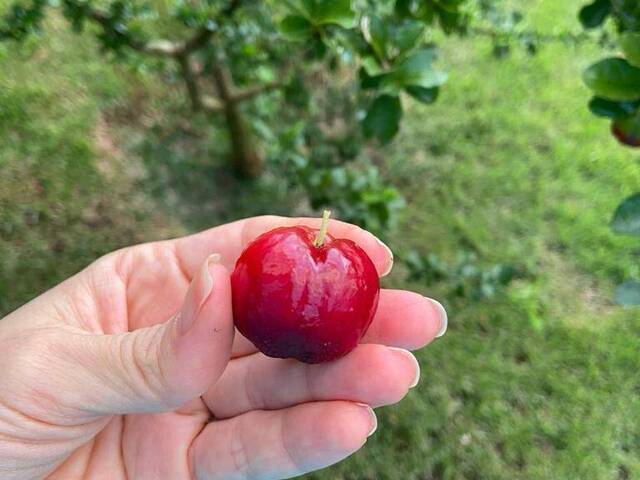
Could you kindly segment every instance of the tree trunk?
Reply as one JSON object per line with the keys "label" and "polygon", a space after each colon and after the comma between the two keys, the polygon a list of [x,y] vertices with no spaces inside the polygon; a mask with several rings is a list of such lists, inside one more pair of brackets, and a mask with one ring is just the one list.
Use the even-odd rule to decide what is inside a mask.
{"label": "tree trunk", "polygon": [[192,107],[193,111],[200,111],[202,108],[201,98],[197,81],[190,64],[188,55],[179,55],[176,57],[179,64],[182,76],[183,76]]}
{"label": "tree trunk", "polygon": [[231,142],[232,154],[232,158],[235,168],[241,175],[252,178],[258,177],[262,172],[264,167],[263,160],[254,147],[253,139],[250,131],[243,119],[238,103],[232,98],[233,86],[232,80],[228,71],[222,62],[217,62],[213,69],[213,76],[218,92],[223,104],[227,127],[229,132]]}

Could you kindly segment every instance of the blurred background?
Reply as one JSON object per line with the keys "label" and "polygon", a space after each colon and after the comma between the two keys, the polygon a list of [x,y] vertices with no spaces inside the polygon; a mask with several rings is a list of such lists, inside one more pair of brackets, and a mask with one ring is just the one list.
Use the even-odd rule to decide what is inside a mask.
{"label": "blurred background", "polygon": [[[639,154],[630,147],[640,139],[638,67],[639,43],[619,43],[622,34],[639,30],[640,14],[635,1],[599,0],[477,1],[473,0],[313,2],[159,1],[0,1],[0,181],[0,317],[79,270],[103,253],[135,243],[182,235],[239,218],[260,214],[315,215],[329,205],[335,216],[367,227],[383,237],[399,258],[393,273],[383,282],[387,287],[411,289],[442,300],[449,313],[449,332],[419,354],[423,380],[400,405],[380,410],[380,427],[363,450],[344,462],[308,479],[640,479],[640,316],[637,309],[640,241],[623,233],[638,233]],[[620,44],[629,61],[621,70],[589,66],[605,57],[620,57]],[[192,39],[192,43],[153,42],[153,38]]]}

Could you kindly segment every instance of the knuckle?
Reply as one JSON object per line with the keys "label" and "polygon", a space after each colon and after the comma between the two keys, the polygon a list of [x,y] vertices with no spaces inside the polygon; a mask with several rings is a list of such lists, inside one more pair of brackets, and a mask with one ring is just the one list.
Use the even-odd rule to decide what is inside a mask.
{"label": "knuckle", "polygon": [[162,324],[138,330],[132,333],[119,336],[116,347],[116,354],[129,386],[135,396],[148,399],[159,406],[163,406],[166,402],[172,400],[167,398],[167,394],[170,390],[164,364],[166,356],[162,350],[163,338],[166,330]]}

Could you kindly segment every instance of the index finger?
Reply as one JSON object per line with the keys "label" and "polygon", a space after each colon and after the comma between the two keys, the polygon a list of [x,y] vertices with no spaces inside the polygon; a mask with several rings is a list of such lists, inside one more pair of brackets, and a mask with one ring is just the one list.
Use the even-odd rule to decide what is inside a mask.
{"label": "index finger", "polygon": [[[221,263],[231,271],[234,267],[236,260],[248,244],[260,235],[275,228],[299,225],[303,225],[313,228],[319,228],[322,219],[303,217],[295,218],[275,216],[262,216],[249,218],[212,228],[196,234],[173,240],[175,252],[183,270],[191,278],[198,268],[211,253],[219,253],[221,257]],[[352,240],[364,250],[373,262],[379,275],[383,276],[389,273],[393,264],[393,256],[391,250],[381,241],[371,233],[355,225],[336,220],[329,220],[328,232],[335,238],[344,238]]]}

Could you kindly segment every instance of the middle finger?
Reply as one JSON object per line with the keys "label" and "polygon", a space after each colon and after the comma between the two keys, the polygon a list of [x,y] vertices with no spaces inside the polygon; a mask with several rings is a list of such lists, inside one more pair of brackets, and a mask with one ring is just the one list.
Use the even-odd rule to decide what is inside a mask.
{"label": "middle finger", "polygon": [[414,356],[406,350],[376,345],[360,345],[345,357],[328,363],[311,365],[288,359],[276,359],[257,354],[231,361],[222,376],[211,389],[204,394],[202,398],[214,417],[218,419],[230,418],[254,410],[275,410],[313,401],[342,400],[364,403],[373,407],[377,407],[398,402],[407,394],[408,390],[417,384],[419,376],[419,366]]}

